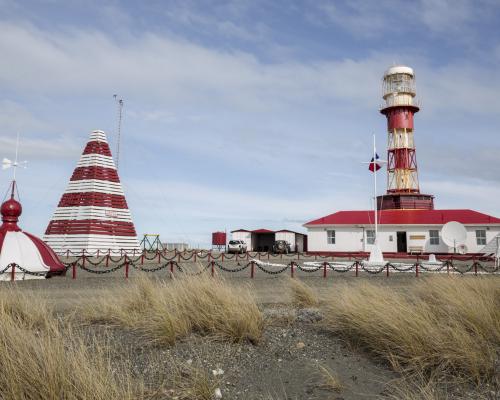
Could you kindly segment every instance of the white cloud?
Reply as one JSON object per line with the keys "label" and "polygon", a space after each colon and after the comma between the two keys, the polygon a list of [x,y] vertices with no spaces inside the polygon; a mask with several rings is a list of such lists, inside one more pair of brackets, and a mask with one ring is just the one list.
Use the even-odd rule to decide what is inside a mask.
{"label": "white cloud", "polygon": [[424,182],[427,191],[436,195],[435,206],[439,208],[473,209],[482,212],[498,217],[500,216],[500,207],[498,201],[500,197],[500,188],[496,185],[489,184],[479,180],[469,180],[462,181],[438,180],[428,181]]}
{"label": "white cloud", "polygon": [[[28,91],[45,95],[107,96],[117,90],[135,98],[178,106],[184,104],[193,107],[212,105],[226,106],[232,109],[270,113],[291,105],[323,103],[328,100],[359,108],[374,109],[380,102],[380,76],[390,60],[408,58],[402,55],[375,53],[361,60],[348,59],[316,62],[283,61],[279,63],[263,63],[249,53],[211,49],[179,39],[145,33],[120,43],[99,31],[46,32],[29,25],[15,25],[3,22],[0,26],[0,52],[8,62],[0,64],[0,86],[17,92]],[[458,62],[436,68],[428,65],[426,61],[411,56],[409,60],[416,68],[419,79],[419,90],[435,111],[445,108],[484,113],[496,112],[495,102],[500,83],[500,79],[493,69],[473,62]]]}

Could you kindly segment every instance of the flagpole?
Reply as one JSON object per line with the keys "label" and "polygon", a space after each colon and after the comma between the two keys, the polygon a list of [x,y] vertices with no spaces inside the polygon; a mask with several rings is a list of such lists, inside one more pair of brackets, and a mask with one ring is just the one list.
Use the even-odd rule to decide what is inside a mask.
{"label": "flagpole", "polygon": [[374,133],[373,136],[373,164],[374,174],[373,172],[374,178],[374,207],[375,219],[374,217],[375,223],[375,239],[374,244],[377,245],[378,243],[378,219],[377,190],[377,181],[376,176],[377,178],[376,157],[376,138]]}

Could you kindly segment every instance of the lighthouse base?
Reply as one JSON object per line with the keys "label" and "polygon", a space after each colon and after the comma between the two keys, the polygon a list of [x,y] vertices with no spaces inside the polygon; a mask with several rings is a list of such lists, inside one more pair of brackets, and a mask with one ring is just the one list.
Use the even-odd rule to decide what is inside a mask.
{"label": "lighthouse base", "polygon": [[391,193],[377,197],[378,210],[403,209],[434,210],[434,196],[425,194],[409,193]]}

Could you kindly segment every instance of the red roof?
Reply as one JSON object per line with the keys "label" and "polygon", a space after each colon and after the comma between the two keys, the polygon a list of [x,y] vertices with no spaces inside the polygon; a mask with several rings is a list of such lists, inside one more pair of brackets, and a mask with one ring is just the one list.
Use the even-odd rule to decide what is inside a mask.
{"label": "red roof", "polygon": [[275,231],[261,228],[261,229],[252,230],[240,229],[235,230],[231,231],[231,233],[238,232],[260,233],[262,234],[273,233],[284,232],[288,232],[297,234],[302,235],[306,235],[303,233],[297,232],[285,229]]}
{"label": "red roof", "polygon": [[[464,209],[456,210],[383,210],[379,211],[379,224],[384,225],[440,225],[452,221],[456,221],[465,224],[476,224],[480,225],[493,224],[500,224],[500,219],[495,217],[472,210]],[[320,225],[369,225],[374,224],[374,211],[340,211],[309,222],[303,226]]]}

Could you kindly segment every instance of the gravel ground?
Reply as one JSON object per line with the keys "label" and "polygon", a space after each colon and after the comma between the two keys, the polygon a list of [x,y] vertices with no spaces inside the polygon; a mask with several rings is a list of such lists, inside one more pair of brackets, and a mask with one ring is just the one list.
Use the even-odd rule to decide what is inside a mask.
{"label": "gravel ground", "polygon": [[[139,335],[124,329],[95,325],[84,328],[107,339],[113,355],[127,360],[137,375],[141,375],[154,387],[173,374],[173,369],[193,365],[209,373],[220,368],[225,372],[216,378],[224,399],[270,400],[323,399],[376,399],[392,393],[391,384],[400,377],[383,364],[324,330],[322,326],[322,317],[318,310],[296,310],[291,308],[287,274],[273,275],[258,272],[253,280],[245,273],[219,273],[229,280],[231,284],[249,286],[253,291],[267,321],[263,339],[258,345],[246,344],[233,344],[195,335],[179,341],[173,347],[153,345]],[[99,297],[109,288],[129,284],[138,272],[133,270],[128,281],[121,275],[89,275],[81,280],[82,270],[74,281],[70,276],[39,280],[16,282],[16,286],[28,292],[33,292],[47,299],[60,313],[71,313],[79,303]],[[321,296],[336,290],[341,285],[349,285],[362,280],[367,280],[387,286],[389,290],[403,290],[426,276],[417,279],[413,274],[402,273],[370,275],[365,273],[356,278],[353,273],[330,273],[325,280],[319,271],[313,274],[299,272],[298,276],[302,279]],[[341,392],[322,389],[322,379],[319,373],[319,366],[327,367],[338,376],[344,387]],[[445,397],[452,399],[479,398],[471,393]],[[159,279],[170,278],[167,270],[149,274]],[[175,399],[175,392],[166,392],[162,398]],[[490,395],[482,399],[500,398],[488,388]]]}
{"label": "gravel ground", "polygon": [[[321,317],[317,310],[305,310],[297,311],[281,307],[266,307],[265,312],[268,323],[263,337],[259,345],[226,343],[193,335],[186,339],[179,341],[174,347],[158,347],[145,343],[138,335],[116,328],[93,327],[95,333],[105,329],[115,355],[130,360],[134,372],[155,386],[160,381],[172,373],[172,366],[181,367],[194,365],[212,375],[212,371],[220,369],[224,372],[215,379],[224,399],[272,400],[301,399],[346,399],[376,399],[385,392],[387,383],[399,377],[383,365],[378,364],[360,352],[354,351],[341,341],[323,330],[321,326]],[[322,388],[323,382],[318,365],[326,367],[335,373],[345,388],[338,392]],[[165,398],[175,397],[175,392],[166,391]]]}

